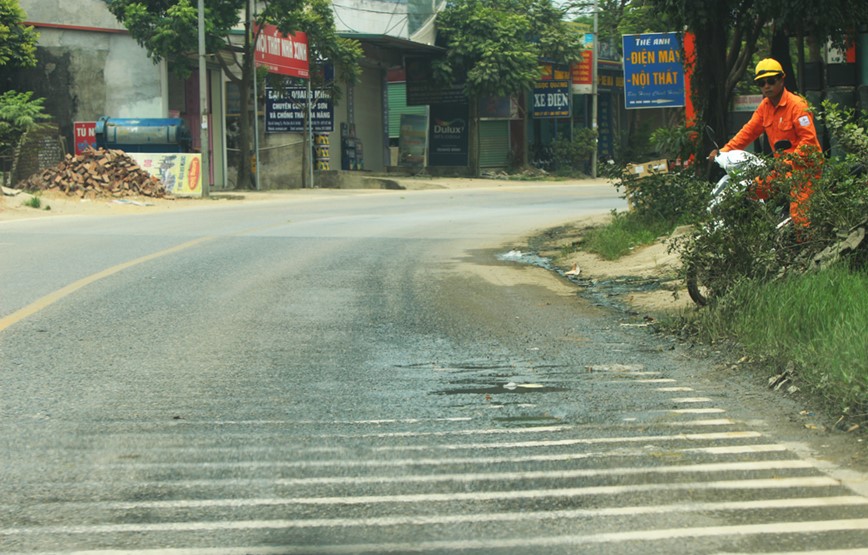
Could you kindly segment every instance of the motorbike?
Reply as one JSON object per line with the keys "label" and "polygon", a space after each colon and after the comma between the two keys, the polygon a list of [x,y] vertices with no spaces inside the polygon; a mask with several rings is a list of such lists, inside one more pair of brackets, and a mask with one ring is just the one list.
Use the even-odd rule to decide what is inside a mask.
{"label": "motorbike", "polygon": [[[724,152],[719,152],[714,161],[725,173],[717,182],[711,192],[711,199],[707,208],[709,213],[713,214],[716,207],[726,198],[731,195],[739,194],[743,195],[754,182],[754,178],[760,171],[766,167],[766,161],[754,154],[744,150],[733,150]],[[694,257],[688,264],[686,271],[686,283],[689,296],[699,306],[706,306],[714,293],[708,285],[714,268],[701,268]],[[791,224],[791,219],[786,210],[782,209],[780,221],[777,225],[777,230],[782,230]],[[791,146],[789,141],[780,141],[774,148],[785,150]],[[714,227],[724,225],[721,221],[713,219],[708,225]],[[756,200],[761,203],[765,201]]]}
{"label": "motorbike", "polygon": [[[778,261],[768,267],[776,268],[779,277],[793,271],[812,271],[831,266],[843,260],[856,267],[868,267],[868,218],[846,229],[835,230],[831,240],[823,240],[824,246],[819,242],[812,244],[796,230],[789,215],[789,196],[778,191],[769,205],[759,212],[767,215],[769,236],[763,256]],[[713,160],[725,174],[715,183],[707,209],[711,216],[704,230],[706,236],[721,232],[728,242],[725,246],[741,247],[741,237],[732,234],[716,209],[728,197],[737,195],[746,202],[767,203],[747,193],[755,186],[757,177],[762,174],[769,161],[750,152],[734,150],[720,153]],[[694,244],[685,269],[687,290],[691,299],[699,306],[706,306],[713,297],[722,293],[732,284],[726,276],[732,274],[731,268],[721,268],[723,258],[702,250],[710,248],[708,244]],[[789,151],[793,145],[788,141],[779,141],[774,146],[774,151]],[[851,175],[862,175],[865,169],[860,166],[851,171]],[[706,128],[712,143],[719,150],[710,128]],[[817,247],[824,247],[818,253]]]}

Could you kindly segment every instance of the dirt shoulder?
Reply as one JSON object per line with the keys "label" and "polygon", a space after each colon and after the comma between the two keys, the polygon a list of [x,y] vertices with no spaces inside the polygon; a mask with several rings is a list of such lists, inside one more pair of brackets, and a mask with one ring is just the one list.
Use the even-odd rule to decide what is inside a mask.
{"label": "dirt shoulder", "polygon": [[669,237],[661,237],[652,244],[637,248],[629,254],[616,260],[606,260],[592,253],[579,250],[584,237],[591,229],[604,225],[611,219],[611,215],[607,214],[583,219],[569,226],[565,226],[546,233],[544,237],[532,241],[539,255],[551,259],[556,267],[566,273],[570,278],[579,283],[609,283],[613,294],[617,294],[624,303],[641,313],[656,315],[676,313],[694,308],[679,273],[681,263],[678,254],[670,251],[671,241],[685,230],[679,229]]}

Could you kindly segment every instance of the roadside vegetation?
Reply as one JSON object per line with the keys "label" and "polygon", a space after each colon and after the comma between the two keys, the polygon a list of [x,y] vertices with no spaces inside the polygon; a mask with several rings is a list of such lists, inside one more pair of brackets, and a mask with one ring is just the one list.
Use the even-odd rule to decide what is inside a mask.
{"label": "roadside vegetation", "polygon": [[[614,214],[610,224],[594,231],[582,246],[610,260],[669,233],[678,226],[688,225],[690,230],[671,242],[670,248],[679,254],[684,268],[693,262],[715,269],[711,285],[714,295],[709,305],[674,316],[662,325],[710,344],[733,342],[753,361],[766,365],[791,387],[819,396],[830,410],[841,415],[844,429],[868,422],[868,249],[867,238],[858,249],[839,251],[843,240],[856,226],[865,225],[868,212],[868,121],[827,102],[818,116],[834,136],[835,155],[824,161],[822,177],[801,175],[797,172],[778,182],[779,197],[763,204],[749,199],[746,193],[729,196],[710,213],[707,208],[712,186],[706,174],[705,164],[637,179],[624,173],[614,183],[632,203],[631,211]],[[777,230],[781,208],[788,205],[787,190],[807,179],[813,180],[815,189],[809,209],[811,224],[809,231]],[[773,169],[780,161],[769,160],[769,169]]]}

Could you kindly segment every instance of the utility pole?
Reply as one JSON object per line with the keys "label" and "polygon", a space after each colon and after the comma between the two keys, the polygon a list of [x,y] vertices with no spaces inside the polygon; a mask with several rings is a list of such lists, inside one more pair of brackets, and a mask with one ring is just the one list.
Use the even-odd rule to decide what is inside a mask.
{"label": "utility pole", "polygon": [[200,137],[202,188],[202,197],[208,197],[210,193],[209,123],[208,118],[208,95],[205,38],[204,0],[198,0],[198,32],[199,76],[200,122]]}
{"label": "utility pole", "polygon": [[598,0],[594,0],[593,28],[592,63],[592,98],[591,119],[592,129],[595,133],[591,167],[592,178],[596,178],[598,174],[597,170],[598,160],[598,93],[598,55],[599,51],[598,44]]}
{"label": "utility pole", "polygon": [[[254,60],[252,74],[253,72],[253,108],[254,150],[254,162],[255,170],[253,173],[256,191],[260,190],[260,180],[259,176],[260,168],[260,152],[258,112],[259,103],[258,96],[258,80],[257,65]],[[247,5],[248,15],[248,32],[253,32],[253,37],[255,39],[257,35],[253,31],[255,19],[255,0],[251,0]],[[255,40],[254,39],[253,46],[255,50]],[[245,90],[242,94],[246,94]]]}

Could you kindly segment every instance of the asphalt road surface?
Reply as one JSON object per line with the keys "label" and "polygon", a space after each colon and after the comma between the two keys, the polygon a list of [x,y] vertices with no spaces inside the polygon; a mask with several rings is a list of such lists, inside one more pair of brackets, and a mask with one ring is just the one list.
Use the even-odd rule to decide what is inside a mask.
{"label": "asphalt road surface", "polygon": [[0,224],[0,553],[314,554],[403,553],[553,554],[558,553],[868,553],[868,497],[777,434],[765,415],[733,395],[732,387],[664,338],[577,295],[576,287],[549,271],[497,259],[536,231],[622,206],[611,187],[555,185],[497,189],[368,193],[303,192],[282,201],[125,217],[66,217]]}

